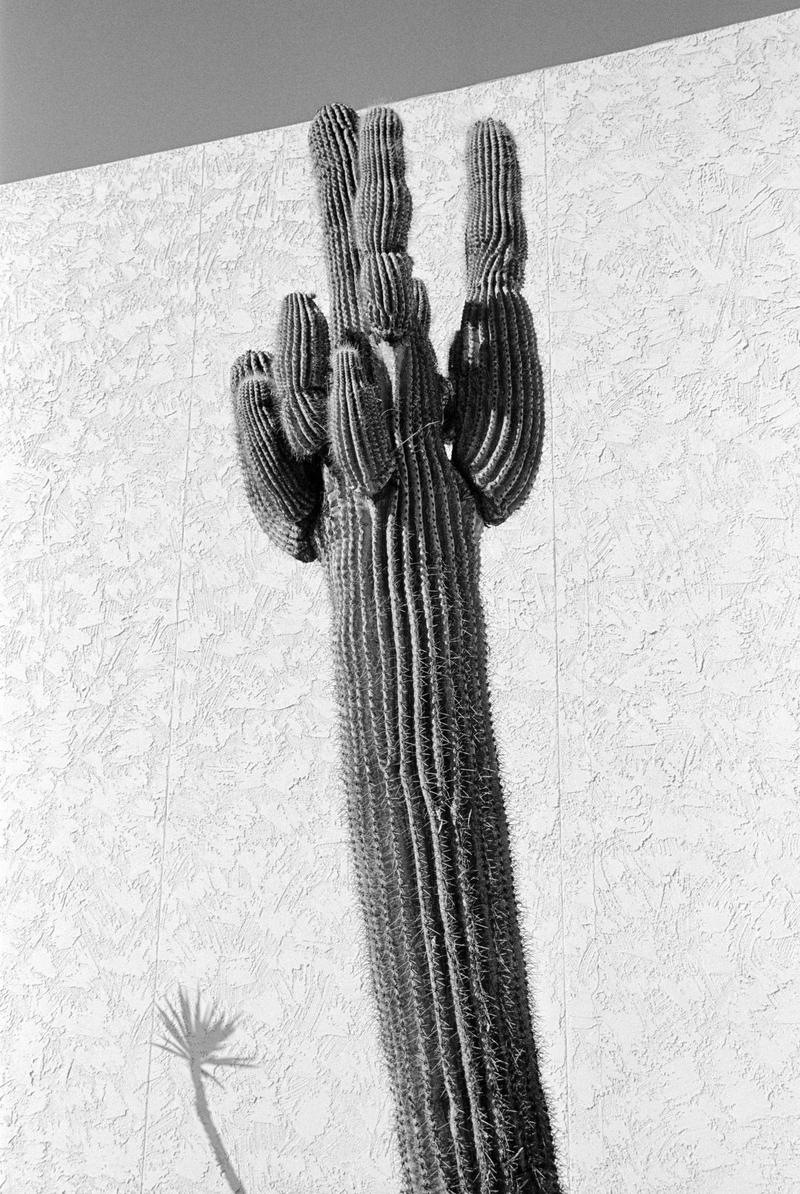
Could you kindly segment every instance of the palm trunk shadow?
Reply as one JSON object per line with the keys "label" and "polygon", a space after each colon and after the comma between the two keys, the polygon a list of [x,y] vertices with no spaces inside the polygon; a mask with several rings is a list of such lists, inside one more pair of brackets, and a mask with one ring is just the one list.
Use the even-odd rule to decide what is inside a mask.
{"label": "palm trunk shadow", "polygon": [[193,1012],[184,989],[178,988],[179,1012],[167,1001],[170,1015],[159,1007],[158,1011],[166,1028],[165,1042],[152,1042],[160,1048],[186,1060],[189,1064],[195,1096],[195,1105],[200,1121],[212,1147],[216,1161],[233,1194],[246,1194],[245,1188],[235,1170],[217,1129],[212,1120],[203,1082],[206,1076],[221,1085],[215,1075],[204,1071],[205,1066],[230,1066],[236,1068],[254,1068],[254,1063],[246,1058],[220,1056],[220,1052],[223,1045],[235,1030],[238,1021],[235,1017],[226,1021],[222,1014],[216,1015],[214,1007],[201,1015],[199,991]]}

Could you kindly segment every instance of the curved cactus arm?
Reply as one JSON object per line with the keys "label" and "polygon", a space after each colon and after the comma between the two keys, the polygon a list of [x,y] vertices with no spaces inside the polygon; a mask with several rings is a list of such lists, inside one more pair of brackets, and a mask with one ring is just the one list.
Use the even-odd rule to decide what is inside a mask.
{"label": "curved cactus arm", "polygon": [[541,456],[544,428],[543,386],[531,313],[521,292],[527,249],[527,236],[521,209],[521,179],[514,141],[506,126],[492,118],[474,124],[467,147],[468,203],[465,241],[468,291],[460,328],[450,348],[449,371],[454,391],[453,414],[453,462],[473,489],[485,523],[498,524],[522,505],[531,489]]}
{"label": "curved cactus arm", "polygon": [[231,370],[231,393],[237,446],[247,498],[260,526],[275,544],[300,561],[309,562],[317,557],[313,534],[322,498],[321,466],[315,461],[299,461],[292,456],[281,429],[269,354],[250,350],[238,356]]}

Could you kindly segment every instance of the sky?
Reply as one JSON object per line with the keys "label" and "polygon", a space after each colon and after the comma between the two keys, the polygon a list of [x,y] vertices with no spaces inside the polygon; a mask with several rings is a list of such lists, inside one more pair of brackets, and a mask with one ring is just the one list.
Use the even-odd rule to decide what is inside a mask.
{"label": "sky", "polygon": [[567,3],[560,0],[405,0],[391,5],[380,0],[294,0],[281,4],[239,0],[0,0],[0,183],[47,174],[310,120],[322,103],[340,101],[359,109],[605,54],[784,11],[796,6],[760,0],[603,0]]}

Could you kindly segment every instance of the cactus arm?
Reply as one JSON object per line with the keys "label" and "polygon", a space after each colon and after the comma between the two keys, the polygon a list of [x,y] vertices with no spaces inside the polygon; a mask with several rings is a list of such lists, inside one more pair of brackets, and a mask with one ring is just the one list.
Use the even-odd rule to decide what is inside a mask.
{"label": "cactus arm", "polygon": [[353,234],[353,210],[358,178],[358,118],[355,110],[340,104],[327,104],[316,113],[309,130],[309,147],[322,222],[331,304],[332,346],[338,347],[347,331],[360,331],[363,325],[358,287],[359,269],[359,255]]}
{"label": "cactus arm", "polygon": [[382,490],[395,471],[394,451],[388,419],[390,414],[391,391],[385,371],[374,358],[369,344],[363,334],[352,334],[335,350],[329,412],[332,458],[343,474],[354,486],[374,497]]}
{"label": "cactus arm", "polygon": [[466,236],[467,294],[461,326],[450,349],[450,376],[454,390],[454,429],[453,462],[473,490],[485,523],[498,524],[521,506],[531,490],[541,456],[544,427],[543,388],[532,317],[521,291],[527,250],[527,237],[520,203],[521,181],[514,141],[503,123],[492,119],[476,122],[468,144],[468,196]]}
{"label": "cactus arm", "polygon": [[412,315],[413,321],[422,336],[427,338],[429,334],[431,313],[428,293],[425,285],[419,278],[412,278],[413,291],[412,296]]}
{"label": "cactus arm", "polygon": [[367,114],[361,126],[359,141],[359,181],[355,200],[356,234],[361,264],[360,284],[365,317],[372,334],[390,343],[396,342],[408,334],[418,309],[411,273],[412,262],[406,250],[412,210],[411,196],[406,181],[401,118],[390,108],[375,108]]}
{"label": "cactus arm", "polygon": [[354,233],[354,206],[357,194],[359,167],[358,118],[354,110],[335,103],[320,109],[311,124],[309,142],[321,214],[332,303],[333,348],[332,376],[328,404],[328,425],[331,447],[331,465],[339,478],[353,485],[360,492],[374,498],[384,487],[394,472],[394,452],[387,420],[391,399],[384,379],[378,376],[370,346],[362,332],[363,322],[359,287],[360,257]]}
{"label": "cactus arm", "polygon": [[313,295],[294,292],[284,297],[279,314],[277,344],[274,367],[281,427],[289,448],[299,461],[324,451],[327,439],[327,396],[329,361],[329,333],[325,317],[315,304]]}
{"label": "cactus arm", "polygon": [[322,497],[321,470],[316,462],[298,461],[292,457],[281,430],[269,354],[250,350],[237,358],[231,370],[231,391],[236,441],[247,499],[260,526],[275,544],[300,561],[309,562],[317,557],[313,536]]}

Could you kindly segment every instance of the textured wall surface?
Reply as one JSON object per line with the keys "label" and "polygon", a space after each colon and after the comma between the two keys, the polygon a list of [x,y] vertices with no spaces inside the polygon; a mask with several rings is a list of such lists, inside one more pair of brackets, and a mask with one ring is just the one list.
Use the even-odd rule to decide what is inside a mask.
{"label": "textured wall surface", "polygon": [[[544,1073],[569,1194],[782,1194],[800,1188],[800,828],[797,821],[800,382],[800,11],[648,48],[401,103],[415,213],[410,251],[430,291],[440,366],[463,304],[463,144],[470,122],[489,113],[505,119],[519,142],[530,250],[526,292],[537,326],[548,397],[548,433],[541,475],[525,509],[483,540],[494,699]],[[388,1194],[398,1188],[387,1090],[367,988],[339,783],[327,607],[321,571],[272,551],[247,510],[234,455],[226,376],[236,353],[272,344],[281,294],[310,289],[328,306],[303,125],[17,184],[0,190],[3,268],[2,634],[6,659],[2,716],[3,926],[0,1188],[55,1194],[206,1194],[227,1189],[196,1111],[188,1065],[149,1042],[164,1040],[157,1011],[180,987],[239,1023],[221,1055],[251,1054],[252,1068],[220,1068],[205,1087],[213,1121],[247,1192]]]}

